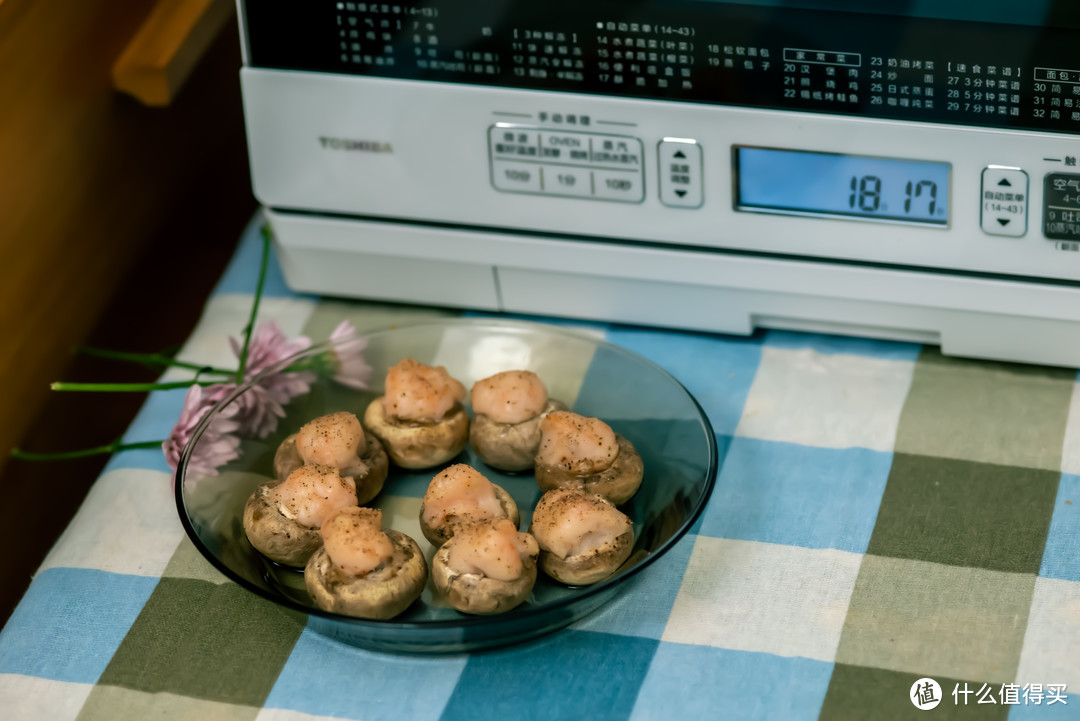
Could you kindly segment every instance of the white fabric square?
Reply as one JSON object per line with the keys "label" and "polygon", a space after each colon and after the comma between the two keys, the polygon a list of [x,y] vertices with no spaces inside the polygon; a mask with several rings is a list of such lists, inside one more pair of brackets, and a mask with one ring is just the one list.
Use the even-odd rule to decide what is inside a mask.
{"label": "white fabric square", "polygon": [[1080,475],[1080,384],[1074,384],[1071,400],[1062,453],[1062,472],[1074,475]]}
{"label": "white fabric square", "polygon": [[1070,704],[1080,704],[1080,622],[1080,583],[1057,579],[1038,577],[1036,581],[1016,681],[1020,684],[1032,683],[1051,684],[1067,684]]}
{"label": "white fabric square", "polygon": [[736,434],[760,439],[832,448],[860,447],[888,452],[893,450],[902,407],[911,384],[914,368],[914,362],[845,354],[823,354],[812,349],[785,349],[765,346],[757,373],[746,400]]}
{"label": "white fabric square", "polygon": [[116,573],[154,577],[161,576],[184,535],[174,504],[169,473],[144,469],[117,469],[105,474],[95,482],[75,517],[43,562],[40,570],[57,567],[97,569]]}
{"label": "white fabric square", "polygon": [[0,674],[0,706],[4,718],[26,721],[63,721],[76,719],[87,698],[94,687],[92,684],[75,683],[15,674]]}
{"label": "white fabric square", "polygon": [[747,541],[698,537],[663,636],[664,641],[808,658],[830,662],[834,661],[852,593],[863,555],[834,549],[814,549]]}
{"label": "white fabric square", "polygon": [[272,708],[261,708],[255,718],[255,721],[340,721],[340,718],[311,715],[298,711],[286,709]]}

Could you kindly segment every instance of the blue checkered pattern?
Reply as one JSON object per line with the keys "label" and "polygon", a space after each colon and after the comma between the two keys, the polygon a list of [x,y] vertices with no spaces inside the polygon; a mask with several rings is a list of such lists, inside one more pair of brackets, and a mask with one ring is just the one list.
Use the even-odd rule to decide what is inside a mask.
{"label": "blue checkered pattern", "polygon": [[[921,349],[916,345],[784,332],[760,333],[748,338],[593,324],[607,339],[649,358],[679,378],[702,404],[716,431],[723,461],[713,498],[695,528],[664,557],[633,579],[607,607],[571,627],[527,644],[471,655],[425,658],[384,655],[348,647],[304,629],[288,651],[259,708],[166,694],[148,694],[116,682],[103,691],[102,676],[163,576],[227,584],[188,544],[171,508],[167,467],[157,451],[130,452],[114,458],[79,516],[54,550],[0,637],[0,706],[11,719],[132,718],[151,712],[178,718],[296,721],[329,718],[363,721],[498,719],[763,719],[856,718],[857,692],[842,686],[838,649],[855,643],[850,606],[871,578],[861,572],[894,464],[893,444]],[[1080,692],[1080,475],[1062,472],[1038,575],[1025,578],[1034,584],[1012,676],[1019,682],[1069,683]],[[255,277],[259,244],[253,223],[208,306],[208,316],[239,329]],[[153,393],[132,426],[127,441],[165,436],[180,411],[183,391]],[[326,301],[291,293],[273,263],[263,310],[266,317],[311,314]],[[860,664],[876,674],[894,674],[901,689],[879,705],[880,718],[906,717],[917,710],[902,696],[919,671],[881,656],[881,663]],[[1063,704],[1008,708],[1010,720],[1080,718],[1080,697]],[[590,377],[578,402],[587,406],[590,392],[611,398],[603,377]],[[110,518],[124,516],[136,497],[143,506],[127,530],[110,527]],[[936,713],[953,711],[948,672],[941,674],[947,697]],[[220,657],[211,659],[231,674],[245,674]],[[217,331],[209,327],[198,330],[193,341]],[[404,496],[423,494],[419,488],[397,490]],[[1080,414],[1074,401],[1070,423]]]}

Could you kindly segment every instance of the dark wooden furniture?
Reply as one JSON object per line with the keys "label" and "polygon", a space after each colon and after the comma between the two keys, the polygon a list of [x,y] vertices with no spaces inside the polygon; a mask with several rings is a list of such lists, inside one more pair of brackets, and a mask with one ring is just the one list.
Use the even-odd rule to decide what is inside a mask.
{"label": "dark wooden furniture", "polygon": [[113,89],[109,71],[154,6],[135,0],[3,0],[0,4],[0,168],[0,379],[0,541],[10,552],[0,594],[0,623],[5,621],[43,557],[79,505],[106,459],[37,463],[7,459],[13,445],[42,452],[106,444],[122,432],[144,399],[140,395],[52,394],[47,385],[54,380],[151,380],[154,371],[72,355],[81,342],[128,350],[155,351],[185,340],[256,204],[250,192],[238,81],[240,58],[235,20],[218,36],[168,109],[148,108]]}

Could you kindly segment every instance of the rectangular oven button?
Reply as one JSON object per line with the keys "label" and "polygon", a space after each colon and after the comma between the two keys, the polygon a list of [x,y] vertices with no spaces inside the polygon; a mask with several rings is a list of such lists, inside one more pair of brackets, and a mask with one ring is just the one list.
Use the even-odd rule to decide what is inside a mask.
{"label": "rectangular oven button", "polygon": [[642,165],[643,145],[639,139],[631,136],[605,135],[592,135],[590,139],[590,165],[611,168],[641,171]]}
{"label": "rectangular oven button", "polygon": [[538,131],[529,129],[505,125],[495,125],[490,128],[488,133],[489,147],[489,154],[492,159],[521,160],[538,160],[540,155],[540,135]]}
{"label": "rectangular oven button", "polygon": [[692,139],[664,138],[658,145],[659,193],[661,201],[664,205],[681,208],[700,208],[703,203],[703,157],[701,145]]}
{"label": "rectangular oven button", "polygon": [[983,232],[989,235],[1012,237],[1020,237],[1026,234],[1028,211],[1028,174],[1020,168],[990,165],[982,171],[981,192],[981,225]]}
{"label": "rectangular oven button", "polygon": [[590,160],[590,136],[586,134],[566,132],[554,132],[544,131],[539,134],[540,138],[540,158],[545,162],[588,165]]}
{"label": "rectangular oven button", "polygon": [[595,197],[604,199],[624,202],[639,203],[644,200],[644,189],[641,171],[593,170],[594,177]]}
{"label": "rectangular oven button", "polygon": [[542,165],[540,169],[543,193],[550,195],[560,195],[576,197],[588,197],[593,195],[593,184],[592,171],[587,168],[581,168],[557,165]]}
{"label": "rectangular oven button", "polygon": [[536,193],[542,192],[541,167],[534,163],[495,160],[492,164],[492,182],[495,188],[502,191]]}
{"label": "rectangular oven button", "polygon": [[1044,176],[1043,189],[1043,234],[1047,239],[1071,242],[1080,241],[1080,175],[1072,173],[1050,173]]}

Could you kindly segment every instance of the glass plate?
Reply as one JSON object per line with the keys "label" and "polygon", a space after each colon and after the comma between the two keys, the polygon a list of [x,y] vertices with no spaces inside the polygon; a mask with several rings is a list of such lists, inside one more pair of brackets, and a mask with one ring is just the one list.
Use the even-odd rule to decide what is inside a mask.
{"label": "glass plate", "polygon": [[[291,401],[275,432],[262,439],[242,439],[239,457],[210,476],[190,471],[190,459],[210,437],[206,432],[258,379],[242,386],[212,409],[200,423],[183,454],[177,471],[176,500],[181,521],[196,547],[219,570],[241,586],[284,607],[307,614],[310,629],[356,646],[375,650],[420,653],[458,652],[518,642],[561,628],[597,610],[635,574],[661,557],[695,522],[711,493],[717,470],[717,448],[711,425],[692,395],[668,373],[643,357],[589,334],[541,324],[487,319],[457,319],[415,324],[362,333],[365,360],[373,366],[372,391],[355,391],[320,376],[308,393]],[[277,444],[311,418],[343,409],[362,417],[365,406],[379,395],[387,369],[406,356],[445,368],[468,388],[478,380],[503,370],[529,369],[541,376],[551,397],[564,401],[577,413],[601,418],[633,443],[644,460],[645,476],[640,491],[620,508],[632,518],[636,539],[632,555],[613,577],[591,586],[567,587],[540,575],[532,594],[522,606],[497,616],[467,616],[440,602],[430,582],[421,599],[396,619],[385,621],[359,619],[323,611],[314,606],[304,589],[303,571],[274,564],[250,547],[242,527],[242,508],[255,487],[273,476],[272,463]],[[392,468],[383,490],[372,504],[383,510],[384,525],[408,534],[421,545],[429,564],[435,550],[419,532],[419,501],[438,468],[417,472]],[[506,474],[487,467],[468,447],[453,462],[469,463],[512,494],[522,511],[522,530],[527,528],[540,493],[532,473]],[[277,372],[294,363],[334,350],[333,343],[315,347],[266,372]]]}

